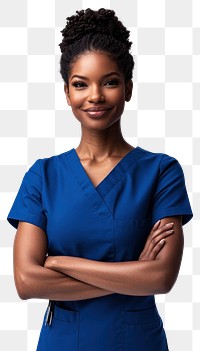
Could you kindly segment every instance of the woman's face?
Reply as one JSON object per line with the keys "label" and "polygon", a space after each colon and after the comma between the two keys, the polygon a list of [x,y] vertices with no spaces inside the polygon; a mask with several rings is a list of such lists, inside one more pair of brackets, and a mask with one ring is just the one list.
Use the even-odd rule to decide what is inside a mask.
{"label": "woman's face", "polygon": [[132,83],[131,79],[125,86],[125,80],[123,74],[119,69],[117,63],[111,59],[108,55],[102,53],[90,52],[82,55],[74,64],[68,78],[69,86],[65,84],[64,86],[67,102],[71,106],[73,113],[84,127],[98,129],[103,129],[110,126],[120,118],[124,109],[125,101],[130,101],[132,90]]}

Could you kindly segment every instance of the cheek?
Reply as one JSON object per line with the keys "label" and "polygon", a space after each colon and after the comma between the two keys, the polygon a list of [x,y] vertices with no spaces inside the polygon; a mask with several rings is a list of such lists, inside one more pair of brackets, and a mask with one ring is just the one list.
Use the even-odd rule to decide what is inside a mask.
{"label": "cheek", "polygon": [[73,97],[72,95],[70,100],[71,102],[71,106],[75,108],[78,108],[82,103],[85,99],[85,94],[82,94],[78,93],[80,94],[75,93],[74,95],[73,93]]}
{"label": "cheek", "polygon": [[116,106],[118,110],[122,110],[125,104],[125,96],[123,91],[121,90],[116,90],[116,92],[113,92],[112,96],[110,97],[110,101],[112,101]]}
{"label": "cheek", "polygon": [[119,103],[124,101],[125,97],[124,91],[120,89],[116,89],[109,92],[108,90],[105,94],[105,98],[106,96],[107,100],[113,101],[113,103],[119,104]]}

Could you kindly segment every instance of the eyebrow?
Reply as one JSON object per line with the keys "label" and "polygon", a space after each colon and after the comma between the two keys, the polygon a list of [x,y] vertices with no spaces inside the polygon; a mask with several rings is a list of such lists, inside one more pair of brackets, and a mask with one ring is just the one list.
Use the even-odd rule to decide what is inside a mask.
{"label": "eyebrow", "polygon": [[[116,75],[120,77],[120,74],[116,72],[112,72],[108,73],[102,76],[102,78],[105,78],[112,75]],[[75,74],[77,75],[73,75],[71,78],[71,80],[76,77],[81,79],[88,80],[90,80],[88,78],[80,75]]]}

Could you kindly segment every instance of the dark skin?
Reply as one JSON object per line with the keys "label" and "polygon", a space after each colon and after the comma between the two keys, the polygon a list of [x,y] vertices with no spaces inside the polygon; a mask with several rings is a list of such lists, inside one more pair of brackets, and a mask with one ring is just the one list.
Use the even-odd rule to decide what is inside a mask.
{"label": "dark skin", "polygon": [[[72,69],[69,79],[69,85],[64,85],[67,102],[71,107],[74,115],[81,124],[82,134],[80,143],[76,151],[88,175],[95,186],[100,182],[119,161],[120,159],[134,147],[126,142],[123,138],[120,125],[121,119],[125,104],[131,99],[133,85],[131,80],[125,84],[124,76],[116,64],[106,55],[98,53],[90,53],[82,56],[75,64]],[[112,108],[104,116],[96,118],[89,117],[83,110],[95,106],[106,106]],[[83,76],[88,79],[81,79],[77,77],[72,77],[75,75]],[[103,76],[112,72],[116,72],[116,74],[112,74],[105,78]]]}
{"label": "dark skin", "polygon": [[[181,262],[183,249],[183,239],[182,220],[180,216],[162,218],[159,224],[155,224],[148,236],[147,241],[138,261],[114,262],[100,262],[79,257],[63,256],[50,257],[46,258],[47,250],[47,239],[46,234],[41,228],[25,222],[20,222],[15,238],[14,249],[14,271],[15,281],[18,293],[22,299],[35,298],[41,298],[59,300],[78,300],[118,293],[130,295],[149,295],[169,292],[177,278]],[[114,61],[108,56],[102,53],[92,53],[83,54],[74,64],[69,76],[69,85],[64,85],[67,102],[71,107],[74,115],[81,124],[82,134],[80,144],[76,150],[81,162],[94,186],[98,185],[124,156],[135,147],[126,142],[122,135],[120,124],[125,102],[130,100],[132,93],[132,81],[125,82],[124,76]],[[96,106],[110,108],[102,116],[92,115],[83,110]]]}
{"label": "dark skin", "polygon": [[[14,275],[17,291],[21,299],[27,299],[34,298],[58,300],[62,301],[69,300],[81,300],[113,294],[109,287],[106,289],[95,286],[95,281],[92,283],[83,282],[83,277],[78,279],[61,272],[62,268],[50,268],[51,264],[55,266],[55,259],[58,262],[61,257],[49,257],[46,259],[47,250],[48,250],[47,236],[44,230],[39,227],[27,222],[19,221],[19,223],[14,242]],[[171,231],[172,226],[162,226],[156,223],[149,234],[146,244],[141,254],[138,262],[151,262],[157,258],[159,253],[167,243],[167,239],[175,234]],[[77,257],[65,256],[65,264],[64,269],[66,270],[69,264],[73,263],[75,267],[79,270],[79,263],[84,262],[88,264],[90,262],[90,269],[96,263],[105,264],[104,262],[92,261],[84,259]],[[127,267],[123,261],[124,269],[129,267],[130,262],[127,262]],[[110,264],[121,264],[120,263],[107,263]],[[88,273],[85,274],[87,280]],[[126,293],[124,288],[124,295]]]}

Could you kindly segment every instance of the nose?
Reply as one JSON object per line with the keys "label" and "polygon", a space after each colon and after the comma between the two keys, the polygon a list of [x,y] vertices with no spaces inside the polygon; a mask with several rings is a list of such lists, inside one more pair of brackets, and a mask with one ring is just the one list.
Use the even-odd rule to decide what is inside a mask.
{"label": "nose", "polygon": [[90,88],[88,98],[88,102],[92,102],[97,103],[101,101],[104,101],[105,99],[100,87],[94,86]]}

